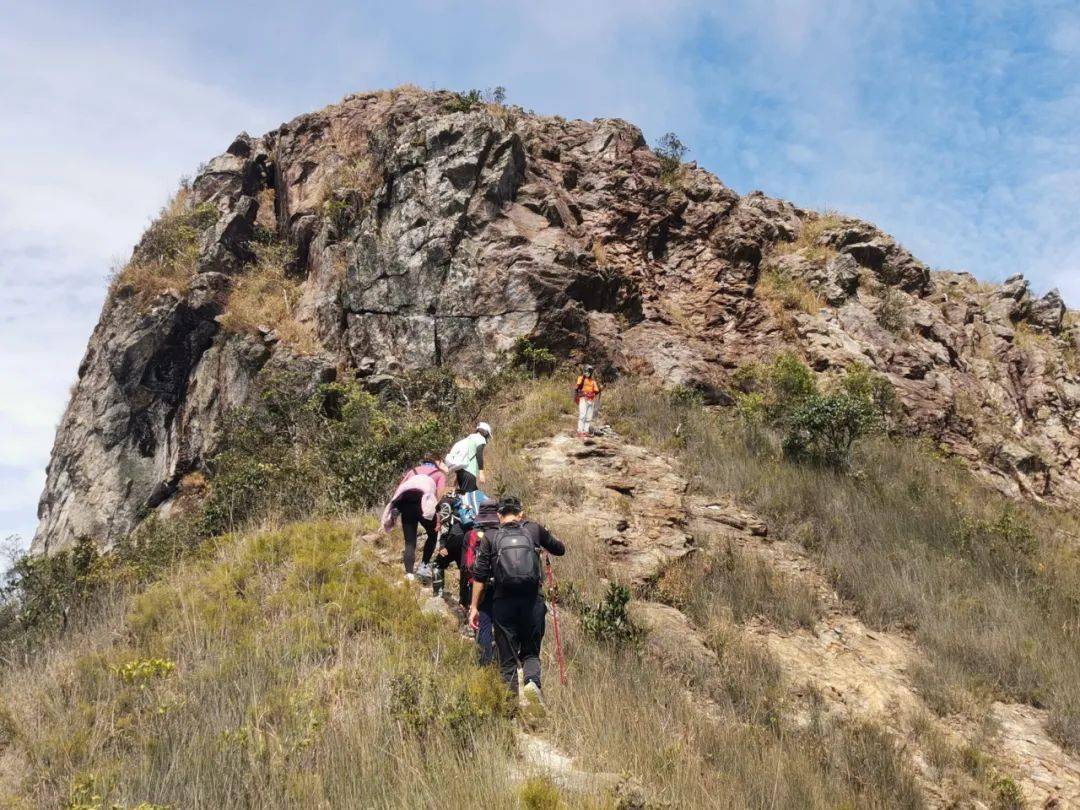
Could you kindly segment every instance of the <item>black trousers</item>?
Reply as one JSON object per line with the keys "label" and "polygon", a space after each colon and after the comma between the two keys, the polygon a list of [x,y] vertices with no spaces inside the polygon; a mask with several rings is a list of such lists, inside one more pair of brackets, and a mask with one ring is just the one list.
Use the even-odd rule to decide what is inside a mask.
{"label": "black trousers", "polygon": [[409,499],[397,502],[397,507],[400,512],[400,516],[405,543],[403,557],[403,562],[406,573],[413,573],[415,564],[415,557],[418,534],[418,526],[422,526],[426,533],[426,540],[423,549],[423,563],[430,561],[437,539],[435,520],[423,518],[420,501]]}
{"label": "black trousers", "polygon": [[521,597],[515,596],[501,596],[496,594],[492,609],[495,641],[501,675],[509,690],[516,695],[518,687],[517,668],[519,663],[523,671],[525,683],[532,682],[541,687],[541,671],[540,654],[545,628],[546,603],[540,594]]}
{"label": "black trousers", "polygon": [[459,493],[473,492],[478,490],[478,482],[476,476],[463,469],[459,469],[456,473],[457,477],[456,484],[456,488]]}
{"label": "black trousers", "polygon": [[443,534],[442,546],[448,553],[444,556],[435,557],[435,565],[439,569],[440,579],[443,572],[452,564],[457,564],[459,571],[459,603],[466,608],[471,602],[471,581],[462,570],[465,532],[457,522]]}

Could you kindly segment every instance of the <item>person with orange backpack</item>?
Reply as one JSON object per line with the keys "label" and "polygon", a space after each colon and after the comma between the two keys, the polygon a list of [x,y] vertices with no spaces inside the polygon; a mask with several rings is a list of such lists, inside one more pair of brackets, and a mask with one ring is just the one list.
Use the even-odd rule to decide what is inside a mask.
{"label": "person with orange backpack", "polygon": [[602,391],[601,387],[594,377],[594,367],[590,365],[585,365],[577,380],[574,392],[575,402],[578,406],[578,417],[577,434],[579,438],[587,438],[591,433],[591,423],[594,416],[599,397]]}

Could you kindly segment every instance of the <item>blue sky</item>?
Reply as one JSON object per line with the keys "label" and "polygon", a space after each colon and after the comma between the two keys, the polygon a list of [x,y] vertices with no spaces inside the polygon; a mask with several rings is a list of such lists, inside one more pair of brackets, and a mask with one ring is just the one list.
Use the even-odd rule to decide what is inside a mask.
{"label": "blue sky", "polygon": [[19,532],[28,541],[52,439],[88,335],[98,315],[109,267],[123,257],[181,177],[224,148],[241,129],[257,134],[354,91],[407,83],[457,89],[505,85],[514,104],[566,117],[623,117],[640,125],[651,140],[672,129],[692,148],[691,156],[741,193],[757,188],[807,206],[833,208],[875,221],[933,267],[968,270],[991,281],[1022,271],[1039,291],[1059,286],[1072,307],[1080,303],[1080,7],[1075,2],[902,2],[898,0],[764,0],[741,2],[508,2],[272,2],[40,2],[3,5],[0,50],[0,537]]}

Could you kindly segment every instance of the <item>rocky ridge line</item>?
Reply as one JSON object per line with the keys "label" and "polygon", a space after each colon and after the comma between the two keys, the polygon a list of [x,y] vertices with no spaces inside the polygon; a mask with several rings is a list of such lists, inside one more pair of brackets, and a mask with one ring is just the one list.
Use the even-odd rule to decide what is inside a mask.
{"label": "rocky ridge line", "polygon": [[[58,429],[40,505],[34,552],[58,550],[85,536],[109,547],[151,509],[168,507],[190,473],[203,471],[218,445],[222,415],[251,398],[271,371],[292,368],[314,382],[358,378],[377,390],[395,374],[442,365],[465,377],[482,365],[499,364],[516,339],[525,336],[561,355],[592,357],[611,372],[649,375],[668,385],[692,385],[713,402],[728,401],[732,375],[741,365],[793,349],[825,376],[858,361],[889,377],[898,391],[909,430],[929,436],[1008,494],[1075,503],[1080,499],[1080,360],[1080,329],[1056,292],[1035,299],[1022,278],[988,286],[963,273],[932,272],[888,235],[854,218],[816,213],[755,192],[741,197],[693,163],[666,169],[633,125],[618,120],[570,121],[498,105],[470,104],[454,93],[403,89],[354,95],[257,138],[242,134],[194,177],[186,207],[211,206],[217,221],[202,230],[189,280],[153,296],[122,282],[112,291],[88,345],[70,403]],[[290,316],[313,336],[313,346],[290,345],[278,323],[238,332],[221,325],[238,281],[256,268],[253,245],[267,239],[289,244],[296,258],[287,270],[301,290]]]}

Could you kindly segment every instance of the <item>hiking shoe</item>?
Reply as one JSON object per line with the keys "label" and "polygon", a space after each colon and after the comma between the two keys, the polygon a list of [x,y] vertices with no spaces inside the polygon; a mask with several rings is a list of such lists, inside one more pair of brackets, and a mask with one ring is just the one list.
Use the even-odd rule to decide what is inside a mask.
{"label": "hiking shoe", "polygon": [[432,572],[430,564],[426,563],[421,563],[415,567],[415,574],[418,579],[422,581],[430,581],[432,578]]}
{"label": "hiking shoe", "polygon": [[546,715],[546,709],[540,687],[534,682],[530,681],[525,683],[522,693],[524,701],[524,705],[522,709],[522,718],[528,723],[535,723],[543,719]]}
{"label": "hiking shoe", "polygon": [[404,582],[411,582],[415,581],[416,576],[412,573],[406,573],[404,576]]}

